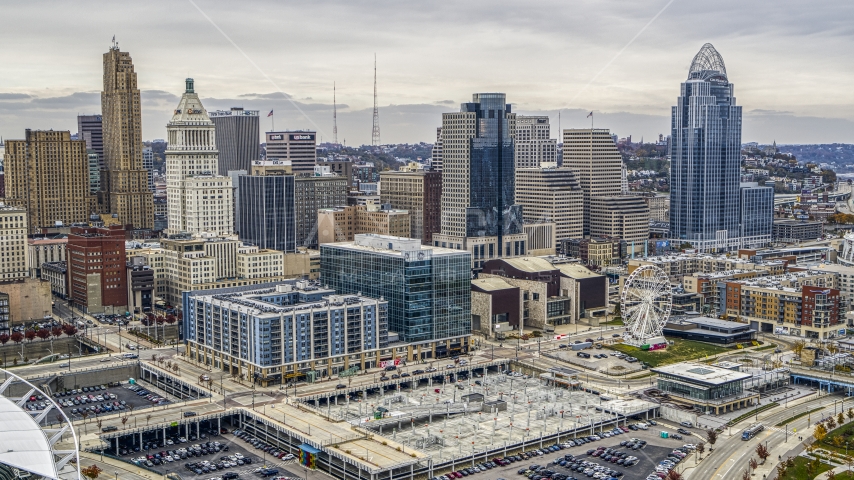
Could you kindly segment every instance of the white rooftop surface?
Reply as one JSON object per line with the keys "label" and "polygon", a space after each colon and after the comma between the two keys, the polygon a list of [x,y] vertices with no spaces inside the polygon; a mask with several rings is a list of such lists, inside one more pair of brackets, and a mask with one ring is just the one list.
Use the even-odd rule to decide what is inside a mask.
{"label": "white rooftop surface", "polygon": [[731,370],[701,363],[691,362],[683,362],[651,369],[655,372],[680,377],[685,380],[714,385],[718,385],[738,380],[744,380],[752,377],[750,374]]}
{"label": "white rooftop surface", "polygon": [[58,477],[54,456],[45,434],[30,414],[23,410],[8,398],[0,396],[0,451],[0,463],[49,478],[54,479]]}

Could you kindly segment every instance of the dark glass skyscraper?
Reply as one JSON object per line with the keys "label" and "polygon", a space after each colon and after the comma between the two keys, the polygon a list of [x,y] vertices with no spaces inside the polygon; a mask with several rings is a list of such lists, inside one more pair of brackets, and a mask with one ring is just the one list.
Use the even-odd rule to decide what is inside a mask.
{"label": "dark glass skyscraper", "polygon": [[740,247],[740,203],[739,180],[742,116],[742,108],[735,105],[734,86],[729,82],[723,59],[711,44],[706,43],[693,59],[687,80],[681,84],[681,92],[676,106],[672,108],[670,235],[674,242],[687,242],[704,252]]}
{"label": "dark glass skyscraper", "polygon": [[296,252],[295,191],[295,178],[285,169],[279,168],[271,162],[255,161],[252,170],[252,175],[242,175],[238,177],[240,197],[238,217],[239,221],[238,230],[240,240],[257,246],[263,249],[279,250],[288,253]]}

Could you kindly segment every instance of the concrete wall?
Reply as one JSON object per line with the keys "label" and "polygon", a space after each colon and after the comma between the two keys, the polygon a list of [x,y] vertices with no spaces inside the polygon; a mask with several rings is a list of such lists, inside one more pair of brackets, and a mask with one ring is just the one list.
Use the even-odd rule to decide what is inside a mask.
{"label": "concrete wall", "polygon": [[[50,355],[51,341],[37,338],[30,342],[25,340],[20,344],[16,344],[10,340],[6,345],[0,346],[0,362],[6,362],[10,365],[13,365],[13,359],[17,358],[18,364],[22,364],[21,352],[23,347],[23,355],[31,361],[34,361],[45,356]],[[53,340],[53,353],[60,355],[69,353],[69,347],[72,354],[76,356],[79,353],[78,342],[77,338],[63,336],[58,339]],[[83,347],[84,354],[88,349]]]}
{"label": "concrete wall", "polygon": [[112,382],[118,382],[127,383],[130,378],[139,378],[139,367],[136,361],[133,360],[114,367],[106,368],[101,368],[95,367],[89,370],[77,371],[72,369],[70,373],[66,370],[62,372],[55,379],[48,384],[53,391],[59,391],[75,389],[90,386],[106,384]]}
{"label": "concrete wall", "polygon": [[27,279],[23,281],[0,284],[0,292],[8,294],[10,302],[10,326],[33,320],[41,320],[47,315],[52,315],[52,299],[50,283],[35,279]]}
{"label": "concrete wall", "polygon": [[695,427],[698,423],[698,418],[695,413],[663,405],[659,409],[661,418],[678,423],[685,421],[691,422]]}

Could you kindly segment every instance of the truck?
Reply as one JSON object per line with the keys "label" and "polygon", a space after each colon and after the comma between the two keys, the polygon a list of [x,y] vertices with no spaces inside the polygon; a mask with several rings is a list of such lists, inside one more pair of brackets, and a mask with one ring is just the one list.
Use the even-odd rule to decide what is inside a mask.
{"label": "truck", "polygon": [[764,425],[760,423],[751,425],[742,432],[742,440],[745,441],[749,440],[753,438],[760,432],[764,430]]}

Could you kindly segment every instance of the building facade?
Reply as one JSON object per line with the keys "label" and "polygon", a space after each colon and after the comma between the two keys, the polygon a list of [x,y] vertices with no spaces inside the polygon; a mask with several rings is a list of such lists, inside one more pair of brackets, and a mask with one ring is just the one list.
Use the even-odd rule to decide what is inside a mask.
{"label": "building facade", "polygon": [[78,129],[78,140],[82,140],[86,142],[87,149],[93,151],[97,156],[97,172],[105,168],[104,159],[103,127],[102,116],[97,114],[93,115],[78,115],[77,119]]}
{"label": "building facade", "polygon": [[381,203],[390,205],[394,209],[405,210],[409,212],[411,230],[407,237],[421,239],[423,245],[431,245],[433,234],[439,232],[441,228],[441,210],[442,180],[440,172],[418,168],[413,163],[406,167],[402,167],[397,171],[380,172],[380,195]]}
{"label": "building facade", "polygon": [[590,223],[592,217],[591,206],[593,200],[608,197],[618,197],[621,193],[621,179],[622,157],[608,129],[564,129],[563,134],[563,166],[568,168],[574,173],[583,193],[584,216],[583,235],[592,235]]}
{"label": "building facade", "polygon": [[154,304],[154,269],[145,264],[145,257],[132,257],[130,261],[126,264],[127,283],[128,311],[135,314],[143,314],[152,311]]}
{"label": "building facade", "polygon": [[378,366],[388,348],[388,302],[359,295],[341,294],[309,281],[291,281],[250,287],[185,292],[183,296],[184,332],[189,356],[216,369],[240,375],[263,386],[276,385],[296,380],[315,379],[323,369],[329,377],[351,369],[363,370]]}
{"label": "building facade", "polygon": [[433,237],[434,246],[470,251],[473,268],[479,269],[486,260],[493,258],[521,256],[526,254],[527,235],[523,232],[522,208],[515,201],[515,157],[514,152],[515,116],[503,93],[479,93],[473,95],[473,102],[461,104],[460,112],[443,114],[442,134],[443,152],[443,173],[441,233]]}
{"label": "building facade", "polygon": [[649,238],[649,208],[642,197],[625,195],[610,197],[592,198],[590,202],[589,235],[597,237],[613,237],[623,239],[627,244],[627,248],[636,253],[644,252],[646,243]]}
{"label": "building facade", "polygon": [[[470,280],[470,253],[421,245],[420,240],[369,234],[357,235],[354,242],[321,245],[321,281],[339,293],[361,292],[369,297],[386,299],[389,303],[388,331],[397,333],[402,341],[416,344],[421,359],[441,357],[466,351],[471,329]],[[436,341],[442,341],[437,345],[431,345]]]}
{"label": "building facade", "polygon": [[152,148],[148,147],[143,149],[143,167],[148,173],[148,188],[153,192],[155,191],[154,180],[154,160],[155,156]]}
{"label": "building facade", "polygon": [[6,282],[20,280],[29,277],[27,236],[28,232],[27,223],[27,213],[25,209],[0,203],[0,282]]}
{"label": "building facade", "polygon": [[5,145],[4,165],[5,171],[6,193],[5,202],[9,205],[26,208],[29,233],[39,233],[42,228],[86,222],[95,204],[90,193],[88,167],[89,162],[85,142],[72,139],[68,131],[34,131],[27,129],[24,140],[6,140]]}
{"label": "building facade", "polygon": [[304,130],[297,131],[278,131],[266,133],[266,160],[287,160],[291,162],[294,175],[299,176],[310,176],[314,174],[314,168],[316,164],[316,132]]}
{"label": "building facade", "polygon": [[295,189],[296,240],[298,245],[316,249],[318,243],[318,210],[326,208],[331,208],[348,204],[348,181],[344,178],[333,174],[328,176],[295,177]]}
{"label": "building facade", "polygon": [[218,175],[228,175],[228,171],[239,170],[249,170],[251,162],[260,160],[260,123],[258,110],[246,110],[241,107],[233,107],[229,110],[221,110],[209,112],[209,117],[214,124],[219,153],[218,162]]}
{"label": "building facade", "polygon": [[54,262],[64,262],[66,258],[67,237],[64,236],[60,238],[27,238],[27,254],[29,266],[29,276],[36,278],[40,277],[41,266],[45,263]]}
{"label": "building facade", "polygon": [[69,292],[69,299],[76,307],[88,313],[115,313],[122,314],[127,310],[128,298],[125,251],[125,239],[126,233],[123,225],[103,228],[87,227],[72,227],[67,246],[67,265]]}
{"label": "building facade", "polygon": [[355,205],[318,210],[318,240],[320,244],[353,241],[356,235],[365,234],[387,235],[408,238],[411,230],[409,213],[405,210],[400,210],[370,206]]}
{"label": "building facade", "polygon": [[824,235],[823,226],[823,222],[819,221],[810,221],[790,219],[773,220],[773,240],[782,242],[793,243],[804,241],[816,240],[820,238]]}
{"label": "building facade", "polygon": [[62,299],[68,298],[68,282],[67,265],[65,261],[60,261],[56,262],[51,262],[42,264],[41,271],[41,279],[49,283],[52,294]]}
{"label": "building facade", "polygon": [[555,223],[556,227],[555,235],[557,242],[566,239],[583,237],[583,193],[572,170],[565,167],[558,167],[553,163],[540,165],[532,168],[520,168],[516,170],[516,182],[515,189],[516,201],[522,208],[525,223]]}
{"label": "building facade", "polygon": [[195,92],[193,79],[187,78],[185,91],[167,127],[168,145],[166,152],[168,219],[168,232],[173,233],[210,233],[214,235],[230,235],[234,233],[233,197],[232,182],[230,177],[217,174],[218,166],[218,154],[215,128]]}
{"label": "building facade", "polygon": [[142,152],[143,148],[142,136],[140,92],[137,85],[137,76],[129,53],[120,51],[115,44],[103,57],[104,73],[104,89],[101,94],[105,169],[101,176],[101,194],[99,198],[102,212],[116,214],[121,225],[132,225],[136,229],[153,229],[153,194],[149,187],[149,175],[143,164]]}
{"label": "building facade", "polygon": [[431,152],[431,170],[436,171],[441,173],[443,170],[443,154],[442,131],[442,127],[437,127],[437,137]]}
{"label": "building facade", "polygon": [[670,235],[674,242],[685,242],[702,251],[715,251],[739,247],[740,227],[739,192],[741,149],[742,107],[735,105],[734,86],[728,80],[723,59],[711,44],[705,44],[693,59],[687,80],[682,83],[680,95],[672,110]]}
{"label": "building facade", "polygon": [[263,249],[269,249],[292,253],[296,251],[295,184],[289,163],[281,164],[277,161],[263,161],[257,160],[252,162],[251,175],[242,175],[238,177],[238,192],[244,199],[238,204],[239,237],[242,241],[258,246]]}
{"label": "building facade", "polygon": [[740,190],[739,214],[740,222],[740,247],[753,248],[766,246],[772,242],[773,232],[774,188],[761,186],[754,182],[749,183],[741,183]]}
{"label": "building facade", "polygon": [[516,115],[515,146],[515,163],[516,169],[529,168],[538,168],[544,163],[557,165],[557,140],[550,138],[549,116],[530,116]]}

